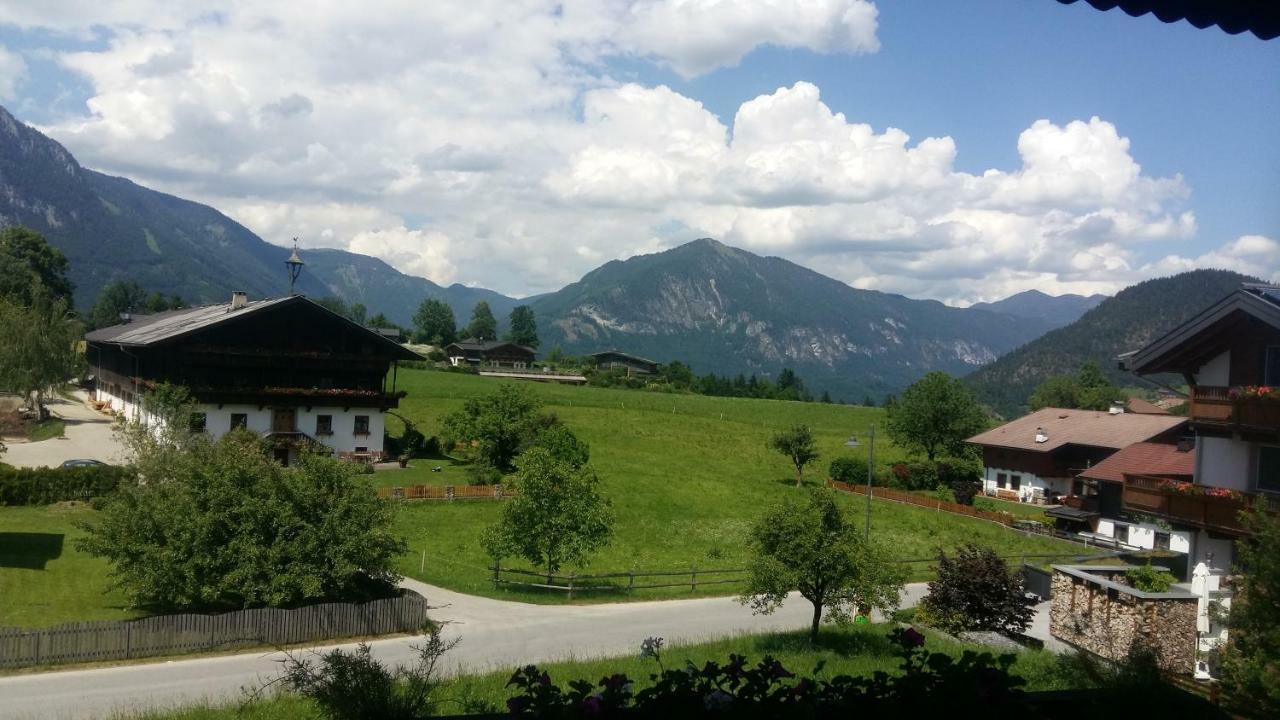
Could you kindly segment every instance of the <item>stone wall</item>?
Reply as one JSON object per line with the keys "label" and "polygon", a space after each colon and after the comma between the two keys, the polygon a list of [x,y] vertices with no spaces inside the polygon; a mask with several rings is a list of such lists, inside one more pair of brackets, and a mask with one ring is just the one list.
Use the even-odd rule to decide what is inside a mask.
{"label": "stone wall", "polygon": [[1116,660],[1125,659],[1134,643],[1154,649],[1164,670],[1181,674],[1194,673],[1197,642],[1197,598],[1187,593],[1144,593],[1112,581],[1117,572],[1080,566],[1072,569],[1074,573],[1055,567],[1052,583],[1052,603],[1050,613],[1050,632],[1056,638],[1104,658]]}

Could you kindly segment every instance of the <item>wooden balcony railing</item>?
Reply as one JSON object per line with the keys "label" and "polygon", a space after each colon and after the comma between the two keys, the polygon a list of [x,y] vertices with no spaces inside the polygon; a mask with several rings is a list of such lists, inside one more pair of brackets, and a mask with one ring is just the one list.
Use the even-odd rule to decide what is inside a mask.
{"label": "wooden balcony railing", "polygon": [[1220,497],[1204,494],[1202,485],[1196,492],[1179,491],[1177,487],[1187,487],[1187,483],[1176,484],[1164,479],[1140,476],[1126,475],[1122,498],[1124,508],[1129,511],[1149,514],[1169,520],[1202,528],[1239,534],[1246,532],[1241,516],[1243,510],[1260,509],[1275,513],[1278,505],[1267,497],[1246,493],[1235,493],[1230,497]]}
{"label": "wooden balcony railing", "polygon": [[1280,432],[1280,401],[1272,399],[1250,398],[1231,398],[1230,388],[1217,386],[1196,386],[1192,391],[1189,415],[1195,422],[1226,426],[1235,429],[1264,430]]}

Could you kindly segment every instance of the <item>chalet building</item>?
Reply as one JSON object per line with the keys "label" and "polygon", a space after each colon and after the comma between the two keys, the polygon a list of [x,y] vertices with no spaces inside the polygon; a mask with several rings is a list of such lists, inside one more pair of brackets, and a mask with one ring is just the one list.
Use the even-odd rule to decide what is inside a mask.
{"label": "chalet building", "polygon": [[985,469],[983,481],[985,494],[1022,502],[1056,503],[1060,498],[1080,493],[1084,489],[1077,477],[1080,472],[1103,461],[1118,451],[1135,443],[1159,440],[1174,442],[1186,422],[1185,418],[1168,415],[1150,415],[1126,413],[1121,407],[1114,407],[1109,411],[1045,408],[970,438],[968,442],[981,447]]}
{"label": "chalet building", "polygon": [[629,376],[636,375],[649,375],[658,373],[660,369],[660,363],[613,349],[593,353],[589,355],[594,361],[597,369],[602,370],[610,370],[621,369],[626,371]]}
{"label": "chalet building", "polygon": [[1090,526],[1081,533],[1094,539],[1113,542],[1116,546],[1145,550],[1165,550],[1186,554],[1190,553],[1193,532],[1176,529],[1161,521],[1153,522],[1149,514],[1126,512],[1123,500],[1124,485],[1142,477],[1172,487],[1193,482],[1196,455],[1193,440],[1183,439],[1176,443],[1164,442],[1139,442],[1125,448],[1078,474],[1080,492],[1066,501],[1066,507],[1050,509],[1047,514],[1064,520],[1087,521]]}
{"label": "chalet building", "polygon": [[483,368],[507,368],[520,370],[530,368],[536,360],[536,352],[533,348],[506,341],[483,341],[472,338],[451,343],[444,348],[444,352],[452,366],[469,366]]}
{"label": "chalet building", "polygon": [[1280,385],[1280,287],[1248,284],[1145,347],[1120,359],[1123,367],[1142,376],[1171,373],[1181,376],[1190,388],[1189,424],[1196,444],[1192,482],[1172,483],[1149,471],[1124,475],[1123,511],[1155,517],[1190,538],[1190,564],[1204,563],[1215,575],[1228,572],[1234,559],[1234,541],[1246,532],[1239,513],[1248,506],[1280,510],[1280,391],[1274,389]]}
{"label": "chalet building", "polygon": [[276,458],[287,465],[303,445],[319,443],[345,457],[364,460],[383,457],[384,412],[398,406],[394,369],[399,360],[421,359],[414,352],[299,295],[250,302],[244,293],[235,293],[229,303],[136,316],[123,323],[86,334],[86,356],[96,381],[94,401],[128,418],[146,423],[151,419],[144,398],[148,390],[163,382],[188,387],[198,406],[192,425],[217,438],[234,428],[244,428],[275,442]]}

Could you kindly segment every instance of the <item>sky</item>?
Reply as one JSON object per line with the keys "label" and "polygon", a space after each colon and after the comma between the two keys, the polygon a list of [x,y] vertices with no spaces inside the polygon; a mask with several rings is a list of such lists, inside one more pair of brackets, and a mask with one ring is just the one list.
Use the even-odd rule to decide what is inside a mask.
{"label": "sky", "polygon": [[1033,289],[1051,293],[1111,293],[1140,280],[1199,267],[1222,267],[1280,281],[1280,43],[1047,0],[880,0],[561,0],[382,0],[317,2],[0,0],[0,104],[67,147],[83,165],[214,206],[273,243],[350,249],[441,284],[460,282],[519,296],[556,290],[606,261],[667,249],[700,237],[791,260],[853,285],[963,305]]}

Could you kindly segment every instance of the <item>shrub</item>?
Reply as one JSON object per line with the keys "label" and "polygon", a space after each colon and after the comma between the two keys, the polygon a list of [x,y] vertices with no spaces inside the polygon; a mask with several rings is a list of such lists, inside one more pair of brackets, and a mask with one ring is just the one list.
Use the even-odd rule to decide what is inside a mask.
{"label": "shrub", "polygon": [[981,483],[976,481],[953,481],[949,487],[951,492],[955,499],[956,503],[964,505],[972,506],[976,496],[981,492]]}
{"label": "shrub", "polygon": [[867,467],[865,461],[851,456],[840,456],[833,459],[829,466],[829,476],[834,480],[851,484],[857,484],[866,482]]}
{"label": "shrub", "polygon": [[929,583],[929,593],[921,603],[921,611],[929,623],[951,632],[983,630],[1011,633],[1023,633],[1032,621],[1034,601],[1027,597],[1021,577],[1011,573],[1005,562],[993,550],[969,544],[960,548],[954,558],[940,552],[936,579]]}
{"label": "shrub", "polygon": [[68,468],[16,468],[9,466],[0,466],[0,505],[41,505],[73,500],[86,501],[111,495],[121,488],[133,484],[135,477],[133,470],[126,467],[104,465]]}
{"label": "shrub", "polygon": [[499,470],[491,465],[483,461],[478,461],[466,466],[466,472],[469,485],[492,485],[501,483],[504,477],[503,473]]}
{"label": "shrub", "polygon": [[1164,569],[1155,567],[1148,563],[1147,565],[1134,568],[1126,571],[1125,576],[1127,582],[1133,587],[1143,592],[1158,593],[1166,593],[1176,580],[1176,577]]}

